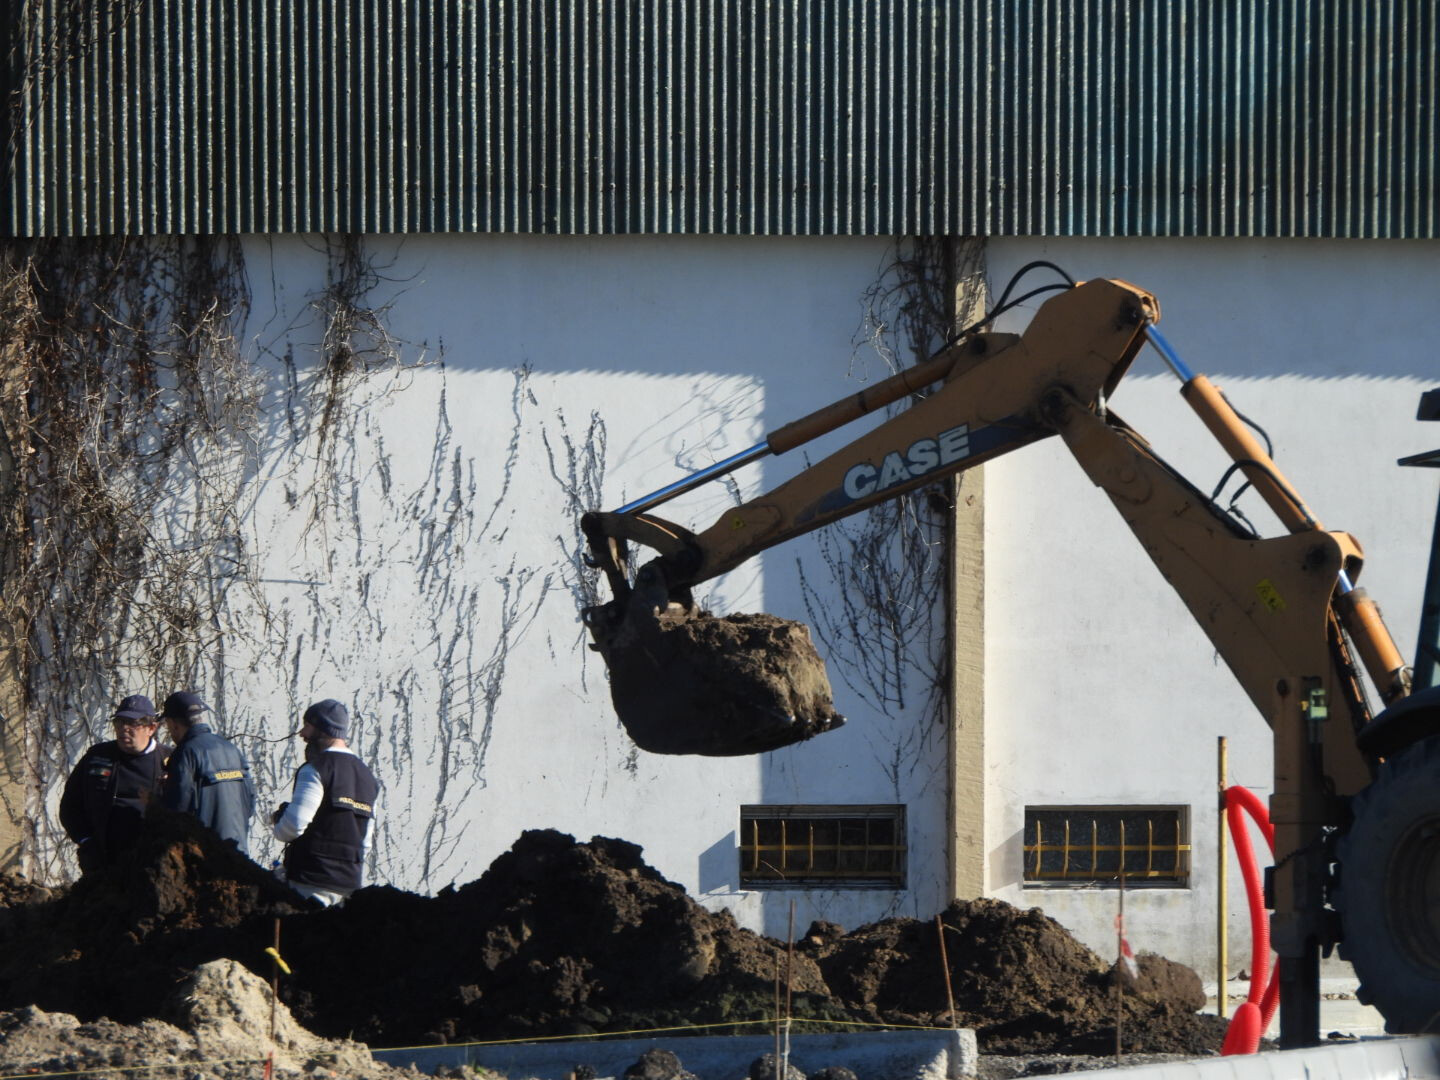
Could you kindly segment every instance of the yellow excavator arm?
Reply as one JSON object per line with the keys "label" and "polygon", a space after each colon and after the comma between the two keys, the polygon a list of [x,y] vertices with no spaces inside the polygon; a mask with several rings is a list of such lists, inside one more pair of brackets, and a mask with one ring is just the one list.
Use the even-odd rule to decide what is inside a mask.
{"label": "yellow excavator arm", "polygon": [[[1181,392],[1296,539],[1259,540],[1153,454],[1145,440],[1111,412],[1106,402],[1159,320],[1158,304],[1152,295],[1123,282],[1099,279],[1075,287],[1044,303],[1023,335],[971,334],[927,361],[777,430],[739,464],[795,448],[894,401],[934,388],[903,411],[777,488],[727,511],[698,535],[648,512],[650,507],[694,485],[679,484],[611,513],[588,513],[582,522],[595,564],[605,571],[616,601],[587,613],[587,622],[598,639],[627,615],[632,586],[627,544],[636,542],[656,553],[647,576],[663,581],[666,602],[689,606],[691,587],[726,572],[772,546],[1058,433],[1094,482],[1105,490],[1264,715],[1270,718],[1277,675],[1334,667],[1306,653],[1328,650],[1325,625],[1332,607],[1352,638],[1378,691],[1387,703],[1407,693],[1405,666],[1374,606],[1352,587],[1363,560],[1358,543],[1346,533],[1326,533],[1229,405],[1204,376],[1187,376]],[[1356,725],[1369,721],[1362,694],[1351,684],[1342,696]],[[1328,680],[1333,695],[1352,680],[1347,662],[1344,675]],[[720,474],[708,469],[699,483]]]}
{"label": "yellow excavator arm", "polygon": [[[583,612],[590,634],[610,669],[615,709],[641,748],[668,753],[744,754],[788,745],[839,724],[805,632],[747,623],[721,626],[694,605],[691,589],[775,545],[1046,437],[1058,436],[1119,512],[1274,731],[1275,783],[1271,803],[1278,858],[1271,885],[1272,939],[1282,958],[1281,1023],[1292,1044],[1305,1043],[1318,1023],[1318,952],[1342,937],[1333,899],[1342,894],[1367,912],[1353,880],[1337,887],[1336,843],[1352,830],[1352,801],[1364,791],[1370,799],[1384,762],[1440,740],[1440,701],[1405,711],[1402,725],[1370,716],[1364,675],[1385,705],[1401,703],[1410,692],[1409,673],[1374,604],[1355,584],[1364,561],[1360,545],[1350,534],[1325,530],[1227,400],[1204,376],[1191,373],[1156,329],[1160,310],[1153,295],[1121,281],[1098,279],[1068,289],[1043,303],[1022,335],[973,332],[926,361],[772,433],[758,446],[612,513],[588,513],[582,521],[594,565],[604,571],[615,598]],[[1108,406],[1109,397],[1146,342],[1159,349],[1181,382],[1181,394],[1288,531],[1261,538],[1162,461]],[[784,452],[905,397],[913,404],[777,488],[726,511],[698,534],[650,513],[662,501],[760,457]],[[1422,980],[1376,996],[1397,1030],[1413,1030],[1420,1010],[1440,1011],[1440,803],[1437,792],[1431,840],[1404,858],[1419,861],[1422,898],[1383,909],[1401,938],[1435,942],[1427,952],[1401,942],[1385,956],[1422,969]],[[642,566],[630,565],[633,543],[651,552]],[[757,654],[753,663],[733,663],[748,648]],[[726,653],[722,668],[706,667],[716,652]]]}

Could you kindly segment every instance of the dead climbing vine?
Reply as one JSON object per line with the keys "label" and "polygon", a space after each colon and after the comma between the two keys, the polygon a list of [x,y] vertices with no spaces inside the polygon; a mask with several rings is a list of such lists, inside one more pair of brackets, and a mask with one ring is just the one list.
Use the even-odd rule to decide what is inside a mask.
{"label": "dead climbing vine", "polygon": [[302,494],[292,494],[292,502],[308,503],[311,525],[318,525],[336,509],[334,500],[344,487],[346,440],[353,432],[353,407],[359,386],[381,372],[392,374],[423,365],[406,357],[404,345],[388,331],[389,302],[375,302],[375,289],[388,279],[389,265],[379,262],[367,248],[363,235],[326,235],[322,240],[327,263],[325,285],[311,296],[310,307],[320,322],[319,367],[296,362],[292,351],[285,356],[292,442],[299,444],[313,438],[315,469]]}
{"label": "dead climbing vine", "polygon": [[[611,599],[601,587],[602,571],[590,564],[588,542],[579,525],[584,514],[602,505],[609,432],[601,415],[592,409],[582,435],[572,431],[563,411],[557,410],[553,418],[554,436],[549,426],[542,429],[542,438],[552,479],[558,487],[562,498],[562,519],[572,523],[569,535],[555,537],[556,548],[564,553],[563,582],[578,612],[602,604]],[[601,665],[581,664],[581,688],[588,693],[596,689],[603,698],[608,698],[608,684]],[[563,651],[591,658],[589,632],[582,623],[577,623],[575,638],[563,645]],[[625,749],[624,770],[633,777],[639,772],[639,748],[627,736],[620,740]],[[601,673],[599,684],[592,689],[588,677],[598,669]],[[617,717],[609,716],[616,730],[624,730]]]}
{"label": "dead climbing vine", "polygon": [[204,685],[224,699],[227,643],[246,631],[229,617],[231,590],[254,580],[238,513],[239,495],[254,465],[261,387],[236,343],[249,306],[242,255],[235,237],[8,240],[1,256],[0,315],[7,332],[0,369],[4,382],[0,443],[13,466],[6,478],[4,614],[29,724],[26,861],[40,881],[56,877],[67,846],[41,807],[63,781],[80,750],[108,733],[108,707],[125,694]]}
{"label": "dead climbing vine", "polygon": [[[944,540],[955,482],[947,478],[886,502],[816,534],[827,582],[807,577],[803,563],[798,563],[809,625],[822,646],[832,676],[841,678],[870,710],[889,716],[918,705],[933,723],[916,726],[914,739],[924,739],[944,729],[948,672],[943,611],[947,588]],[[855,339],[856,357],[879,357],[883,377],[931,356],[960,326],[974,320],[984,303],[983,242],[937,238],[897,239],[879,276],[864,296],[864,319]],[[898,744],[892,761],[885,762],[894,782],[913,754]],[[911,403],[903,400],[888,410],[891,415]]]}
{"label": "dead climbing vine", "polygon": [[[243,343],[250,298],[238,237],[8,241],[0,258],[0,314],[8,331],[0,345],[0,624],[7,629],[0,679],[10,683],[0,700],[24,714],[24,807],[8,808],[25,826],[25,871],[39,881],[66,877],[70,847],[47,812],[81,750],[109,735],[110,708],[126,693],[198,688],[215,708],[222,730],[250,756],[264,807],[285,796],[299,751],[286,735],[291,719],[317,696],[344,696],[381,723],[367,725],[365,751],[384,761],[394,783],[418,760],[440,757],[442,780],[431,807],[415,802],[415,818],[440,821],[418,854],[427,874],[455,844],[444,813],[460,786],[480,784],[504,655],[527,627],[548,584],[518,567],[508,576],[493,656],[476,639],[481,599],[464,571],[464,552],[491,524],[477,521],[474,467],[453,440],[442,394],[428,478],[416,489],[391,482],[391,453],[369,424],[366,406],[403,388],[408,371],[429,361],[387,332],[387,307],[371,299],[386,270],[356,237],[326,238],[327,280],[310,296],[310,318],[288,329],[278,367],[259,361]],[[288,496],[288,511],[316,543],[315,582],[271,581],[263,564],[277,559],[274,542],[253,543],[262,491],[276,477]],[[432,659],[392,670],[376,664],[374,650],[388,631],[415,635],[434,644]],[[398,537],[366,526],[359,506],[375,496],[388,508],[379,519],[412,523]],[[278,688],[290,698],[283,712],[255,706],[256,677],[263,702]],[[414,833],[384,848],[402,862],[416,852]],[[409,803],[395,802],[394,825],[409,825]],[[383,603],[386,588],[407,592],[407,605]],[[445,672],[438,703],[429,701],[435,669]],[[414,578],[392,580],[395,565],[415,568]],[[438,747],[432,738],[431,708],[438,709]],[[305,587],[301,605],[291,603],[294,585]]]}
{"label": "dead climbing vine", "polygon": [[[335,696],[355,705],[359,751],[375,765],[384,785],[371,873],[375,879],[430,885],[432,877],[454,869],[460,829],[453,811],[483,785],[499,687],[509,649],[533,617],[533,594],[546,586],[523,567],[501,579],[498,613],[486,583],[467,573],[467,557],[489,537],[509,487],[497,493],[479,491],[474,462],[455,438],[443,354],[394,336],[390,329],[397,255],[380,253],[364,236],[333,235],[320,239],[327,266],[325,284],[308,296],[305,313],[285,331],[281,362],[285,447],[273,449],[289,505],[301,524],[293,556],[312,580],[286,580],[301,590],[281,605],[271,636],[273,660],[286,671],[287,716],[296,717],[317,697]],[[420,368],[434,368],[441,391],[427,448],[392,449],[374,418],[385,399],[404,393]],[[292,740],[265,762],[263,785],[283,793],[300,755]],[[376,650],[404,640],[407,663],[380,663]],[[426,464],[419,482],[395,478],[421,460]],[[271,839],[260,837],[261,858],[274,853]]]}

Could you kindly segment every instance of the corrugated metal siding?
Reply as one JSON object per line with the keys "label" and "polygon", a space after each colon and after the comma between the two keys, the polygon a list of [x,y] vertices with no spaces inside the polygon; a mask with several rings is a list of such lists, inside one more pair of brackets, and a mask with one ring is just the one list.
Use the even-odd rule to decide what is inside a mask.
{"label": "corrugated metal siding", "polygon": [[2,207],[9,231],[23,235],[181,232],[442,231],[1049,235],[1435,236],[1437,0],[589,0],[291,0],[109,0],[28,0],[13,18],[8,205]]}

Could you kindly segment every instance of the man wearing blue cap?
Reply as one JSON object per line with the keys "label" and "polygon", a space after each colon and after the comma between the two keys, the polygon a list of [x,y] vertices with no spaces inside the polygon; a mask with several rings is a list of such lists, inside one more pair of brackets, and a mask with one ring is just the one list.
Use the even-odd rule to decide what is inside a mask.
{"label": "man wearing blue cap", "polygon": [[140,694],[123,698],[111,719],[117,738],[89,747],[68,777],[59,807],[59,820],[70,839],[78,845],[77,854],[82,873],[89,873],[103,866],[117,864],[135,845],[147,808],[160,797],[166,759],[173,749],[154,738],[160,720],[150,699]]}
{"label": "man wearing blue cap", "polygon": [[280,804],[272,818],[274,836],[288,845],[285,850],[282,875],[294,890],[327,906],[338,905],[361,886],[364,864],[372,842],[374,812],[380,786],[371,771],[348,746],[350,719],[345,706],[332,698],[312,704],[305,712],[299,736],[306,744],[306,762],[298,770],[290,802]]}
{"label": "man wearing blue cap", "polygon": [[248,852],[248,833],[255,802],[255,790],[248,763],[239,749],[215,732],[200,718],[210,709],[196,693],[179,691],[166,698],[161,714],[176,745],[168,767],[161,802],[166,808],[191,814],[225,840],[232,841],[241,853]]}

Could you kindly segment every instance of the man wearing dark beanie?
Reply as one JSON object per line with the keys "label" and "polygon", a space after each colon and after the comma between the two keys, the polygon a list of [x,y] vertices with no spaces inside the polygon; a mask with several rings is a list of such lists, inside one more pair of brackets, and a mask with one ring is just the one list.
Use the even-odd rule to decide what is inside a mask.
{"label": "man wearing dark beanie", "polygon": [[312,704],[304,714],[299,736],[306,744],[306,762],[298,770],[290,802],[279,805],[272,818],[274,836],[286,844],[281,873],[294,890],[327,906],[340,904],[362,884],[364,863],[373,839],[373,821],[379,786],[372,772],[348,746],[351,719],[344,705],[331,698]]}

